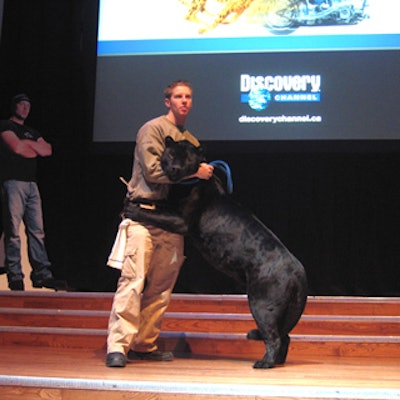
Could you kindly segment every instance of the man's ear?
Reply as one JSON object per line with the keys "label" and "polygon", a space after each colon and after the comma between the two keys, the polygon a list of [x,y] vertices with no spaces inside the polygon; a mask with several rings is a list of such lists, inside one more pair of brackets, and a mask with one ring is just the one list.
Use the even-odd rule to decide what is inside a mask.
{"label": "man's ear", "polygon": [[164,101],[165,106],[169,109],[170,109],[170,98],[165,98]]}

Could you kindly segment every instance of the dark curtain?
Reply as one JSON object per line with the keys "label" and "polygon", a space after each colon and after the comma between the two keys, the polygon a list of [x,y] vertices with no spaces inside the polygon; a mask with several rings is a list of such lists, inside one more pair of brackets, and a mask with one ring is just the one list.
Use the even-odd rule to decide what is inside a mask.
{"label": "dark curtain", "polygon": [[[19,92],[28,92],[33,102],[29,124],[39,129],[54,146],[54,156],[41,162],[39,181],[43,199],[47,245],[56,276],[68,280],[72,290],[111,291],[115,290],[118,273],[105,266],[118,224],[124,188],[117,178],[122,175],[129,179],[132,159],[130,154],[94,153],[90,147],[94,90],[97,0],[5,0],[2,39],[0,53],[0,92],[1,118],[8,117],[10,97]],[[232,168],[236,199],[256,214],[286,245],[303,263],[308,273],[311,295],[400,296],[399,272],[400,256],[398,231],[400,220],[399,203],[400,157],[397,151],[358,151],[356,146],[349,151],[292,151],[289,145],[279,152],[233,154],[214,149],[211,143],[208,147],[208,159],[225,159]],[[218,273],[205,263],[187,242],[187,259],[175,288],[175,292],[212,293],[244,293],[243,286]]]}

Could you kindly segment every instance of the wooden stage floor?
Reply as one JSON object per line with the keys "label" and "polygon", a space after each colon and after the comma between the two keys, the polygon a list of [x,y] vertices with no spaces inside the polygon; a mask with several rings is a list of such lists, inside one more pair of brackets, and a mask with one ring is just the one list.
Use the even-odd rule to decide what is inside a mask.
{"label": "wooden stage floor", "polygon": [[5,400],[23,399],[80,400],[146,399],[157,400],[188,399],[254,399],[368,399],[385,400],[400,399],[400,364],[397,358],[381,358],[373,359],[366,357],[353,358],[333,357],[294,358],[289,355],[286,365],[271,369],[259,370],[252,368],[253,360],[202,357],[176,358],[171,362],[151,362],[141,361],[131,362],[124,368],[108,368],[104,366],[105,350],[31,347],[14,345],[1,347],[0,376],[0,399]]}
{"label": "wooden stage floor", "polygon": [[104,364],[106,353],[107,324],[112,301],[113,293],[58,293],[36,292],[16,293],[9,291],[0,292],[0,400],[248,400],[325,400],[330,399],[353,400],[400,400],[400,298],[370,298],[310,297],[303,315],[293,332],[286,365],[270,369],[252,369],[254,361],[264,353],[263,342],[247,341],[245,333],[255,326],[249,310],[246,295],[202,295],[174,294],[164,319],[159,344],[161,349],[175,350],[177,356],[173,362],[154,362],[138,361],[130,363],[124,368],[107,368]]}

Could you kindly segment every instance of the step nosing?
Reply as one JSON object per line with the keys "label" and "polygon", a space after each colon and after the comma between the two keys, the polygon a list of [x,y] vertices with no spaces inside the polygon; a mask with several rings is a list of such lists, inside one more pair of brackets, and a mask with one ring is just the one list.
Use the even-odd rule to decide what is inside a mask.
{"label": "step nosing", "polygon": [[[334,341],[347,342],[361,342],[365,343],[378,342],[383,342],[400,343],[400,336],[388,335],[389,336],[375,335],[368,336],[354,335],[331,335],[299,334],[291,334],[290,336],[293,341],[309,341],[330,342]],[[33,333],[40,334],[65,334],[70,335],[74,334],[91,335],[107,335],[107,329],[69,328],[47,327],[28,327],[0,326],[0,332],[4,332],[25,333],[29,334]],[[162,331],[160,335],[161,338],[213,339],[218,340],[247,340],[245,333],[203,332]]]}

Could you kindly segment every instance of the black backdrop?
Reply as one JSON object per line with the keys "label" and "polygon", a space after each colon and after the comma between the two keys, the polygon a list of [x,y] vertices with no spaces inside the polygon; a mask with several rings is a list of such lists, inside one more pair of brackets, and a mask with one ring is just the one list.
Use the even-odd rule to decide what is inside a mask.
{"label": "black backdrop", "polygon": [[[47,246],[56,276],[67,280],[72,289],[90,291],[114,291],[118,273],[105,265],[116,231],[124,188],[117,178],[122,175],[129,179],[132,159],[126,152],[94,152],[91,143],[97,12],[97,0],[5,0],[3,27],[0,54],[0,92],[1,118],[8,118],[9,100],[17,92],[27,92],[33,100],[33,108],[28,123],[37,128],[54,146],[54,156],[41,160],[39,182],[43,199]],[[236,198],[248,207],[273,230],[303,263],[308,273],[311,295],[354,295],[385,296],[400,295],[399,267],[400,263],[399,230],[400,157],[398,143],[382,148],[373,144],[348,143],[344,146],[320,147],[316,143],[300,147],[291,143],[280,146],[263,146],[262,151],[224,153],[220,146],[208,145],[209,159],[218,158],[227,160],[232,168]],[[243,288],[211,269],[189,245],[187,258],[174,291],[201,293],[242,293]]]}

